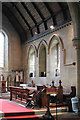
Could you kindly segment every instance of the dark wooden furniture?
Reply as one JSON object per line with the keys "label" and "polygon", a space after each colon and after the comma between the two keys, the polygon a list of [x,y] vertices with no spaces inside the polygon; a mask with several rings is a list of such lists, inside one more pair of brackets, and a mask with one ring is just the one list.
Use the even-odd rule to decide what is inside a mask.
{"label": "dark wooden furniture", "polygon": [[[61,80],[59,81],[59,86],[56,89],[57,89],[55,98],[51,97],[51,101],[56,101],[56,99],[55,98],[57,98],[58,101],[59,101],[59,103],[66,102],[68,98],[71,98],[76,96],[76,87],[75,86],[72,86],[70,87],[70,86],[63,86],[61,85]],[[55,88],[54,84],[53,84],[53,88]],[[53,82],[54,83],[54,82]],[[55,100],[54,99],[55,99]]]}
{"label": "dark wooden furniture", "polygon": [[76,87],[75,86],[71,86],[71,92],[68,94],[67,94],[63,92],[63,101],[65,101],[69,98],[75,97],[76,95]]}
{"label": "dark wooden furniture", "polygon": [[1,92],[5,93],[6,91],[6,81],[2,80],[4,81],[0,81],[0,84]]}
{"label": "dark wooden furniture", "polygon": [[24,100],[26,100],[26,103],[27,103],[27,99],[29,92],[29,91],[30,90],[19,87],[10,87],[10,101],[13,100],[19,101],[23,103],[25,102]]}
{"label": "dark wooden furniture", "polygon": [[[39,87],[35,89],[35,87],[33,90],[33,87],[28,87],[24,88],[20,87],[10,87],[10,100],[14,100],[18,101],[22,103],[25,103],[27,106],[27,103],[31,103],[32,100],[34,103],[34,107],[36,105],[40,106],[40,105],[44,107],[45,106],[47,105],[47,100],[46,87],[44,90],[44,87],[40,86],[41,87],[37,86]],[[73,97],[76,95],[76,89],[73,85],[71,88],[72,89],[71,93],[67,95],[65,94],[63,94],[63,87],[61,86],[61,82],[58,88],[56,88],[56,95],[49,98],[53,99],[49,101],[55,102],[54,101],[56,102],[56,98],[57,96],[57,100],[60,102],[58,103],[61,103],[68,98]]]}
{"label": "dark wooden furniture", "polygon": [[76,87],[75,86],[71,86],[72,93],[71,91],[70,96],[71,97],[75,97],[76,95]]}
{"label": "dark wooden furniture", "polygon": [[61,84],[62,83],[60,79],[59,84],[57,91],[57,101],[58,99],[60,104],[61,103],[63,102],[63,88]]}
{"label": "dark wooden furniture", "polygon": [[[47,102],[46,99],[47,101],[46,96],[46,89],[44,88],[39,87],[41,88],[36,91],[33,91],[31,94],[29,91],[29,95],[28,98],[25,98],[28,100],[28,104],[27,102],[26,107],[29,105],[32,106],[33,109],[35,106],[41,107],[42,105],[43,107],[46,106]],[[33,104],[30,102],[33,101]]]}

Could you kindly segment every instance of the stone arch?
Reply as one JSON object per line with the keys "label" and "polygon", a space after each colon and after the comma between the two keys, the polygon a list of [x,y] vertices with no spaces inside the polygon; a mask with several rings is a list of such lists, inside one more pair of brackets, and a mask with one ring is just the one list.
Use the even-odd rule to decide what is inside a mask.
{"label": "stone arch", "polygon": [[51,44],[54,39],[53,38],[57,39],[61,45],[62,49],[63,50],[64,50],[64,46],[63,42],[61,38],[58,34],[53,34],[50,39],[49,44],[49,51],[50,53],[50,48]]}
{"label": "stone arch", "polygon": [[2,59],[3,59],[4,62],[2,63],[4,64],[3,67],[4,69],[6,67],[8,70],[8,56],[9,58],[8,53],[9,55],[8,50],[9,49],[8,46],[9,41],[8,40],[8,36],[5,30],[1,29],[0,30],[0,35],[1,33],[4,38],[4,44],[3,42],[4,46],[4,50],[3,48],[4,52],[1,54],[4,54]]}
{"label": "stone arch", "polygon": [[[39,63],[40,61],[40,49],[42,45],[44,46],[46,51],[45,50],[46,54],[45,52],[45,58],[46,60],[44,64],[45,64],[45,70],[41,72],[46,72],[47,70],[47,54],[49,54],[49,48],[47,42],[43,39],[42,39],[39,44],[38,47],[38,51]],[[40,75],[40,62],[39,64],[39,77]],[[46,78],[46,75],[45,76]]]}
{"label": "stone arch", "polygon": [[42,43],[40,46],[39,51],[38,57],[39,55],[38,59],[39,57],[39,77],[46,77],[46,73],[47,63],[47,57],[46,46]]}
{"label": "stone arch", "polygon": [[33,44],[32,43],[28,49],[28,57],[29,59],[29,54],[31,47],[33,47],[35,51],[37,57],[37,53],[38,54],[36,46]]}
{"label": "stone arch", "polygon": [[42,40],[41,40],[38,46],[38,56],[39,54],[39,50],[41,45],[44,44],[44,45],[46,49],[46,51],[49,55],[49,48],[47,43],[44,39]]}
{"label": "stone arch", "polygon": [[10,37],[10,33],[8,31],[3,25],[1,31],[5,34],[6,34],[8,38]]}
{"label": "stone arch", "polygon": [[63,64],[66,64],[66,50],[65,50],[63,42],[61,37],[57,34],[53,34],[50,39],[49,44],[49,54],[50,52],[50,47],[53,40],[54,42],[54,39],[57,39],[59,42],[61,46],[61,48],[63,52]]}
{"label": "stone arch", "polygon": [[[28,69],[29,69],[29,75],[30,77],[34,77],[36,75],[36,67],[35,64],[36,64],[36,55],[37,55],[37,49],[36,46],[34,44],[30,45],[29,49],[28,49]],[[31,49],[33,49],[32,52],[31,52]],[[31,53],[30,53],[31,52]],[[32,58],[32,59],[31,59]]]}
{"label": "stone arch", "polygon": [[49,42],[49,48],[50,62],[50,75],[56,77],[54,76],[59,76],[60,72],[60,62],[61,64],[60,59],[61,57],[60,52],[62,48],[63,50],[63,43],[61,48],[60,45],[61,47],[60,42],[60,41],[58,37],[56,36],[58,35],[53,34],[55,35],[51,36],[51,38]]}
{"label": "stone arch", "polygon": [[61,48],[63,52],[63,64],[66,64],[66,50],[65,50],[63,42],[61,38],[58,34],[53,34],[50,39],[49,44],[49,51],[50,53],[50,48],[51,44],[54,39],[53,38],[57,39],[61,45]]}

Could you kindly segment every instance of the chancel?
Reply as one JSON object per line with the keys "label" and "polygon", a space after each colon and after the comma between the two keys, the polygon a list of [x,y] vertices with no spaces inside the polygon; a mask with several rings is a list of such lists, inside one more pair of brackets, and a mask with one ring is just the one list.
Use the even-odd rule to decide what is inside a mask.
{"label": "chancel", "polygon": [[78,114],[80,110],[80,105],[79,101],[80,97],[80,2],[70,2],[66,1],[62,2],[52,1],[42,2],[38,0],[37,2],[33,1],[31,2],[27,2],[23,0],[22,2],[16,0],[11,2],[7,0],[2,1],[0,4],[0,105],[1,119],[5,119],[9,120],[13,119],[17,120],[22,119],[22,120],[26,119],[35,120],[56,120],[70,120],[74,118],[74,120],[80,119],[80,115]]}

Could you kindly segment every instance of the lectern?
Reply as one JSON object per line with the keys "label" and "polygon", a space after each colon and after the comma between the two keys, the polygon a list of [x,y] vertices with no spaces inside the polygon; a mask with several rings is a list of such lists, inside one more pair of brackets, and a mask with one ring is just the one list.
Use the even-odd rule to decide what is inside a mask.
{"label": "lectern", "polygon": [[49,108],[50,98],[50,94],[54,94],[55,97],[56,92],[56,88],[46,88],[47,100],[47,110],[45,114],[44,116],[43,114],[43,118],[46,119],[50,119],[55,120],[53,115],[51,113]]}

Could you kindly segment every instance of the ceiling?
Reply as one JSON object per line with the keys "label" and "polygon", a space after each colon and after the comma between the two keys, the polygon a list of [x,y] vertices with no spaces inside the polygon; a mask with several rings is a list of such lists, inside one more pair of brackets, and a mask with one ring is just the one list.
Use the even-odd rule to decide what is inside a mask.
{"label": "ceiling", "polygon": [[27,39],[27,41],[31,39],[33,37],[37,37],[35,36],[41,34],[47,30],[51,29],[50,28],[50,25],[54,25],[54,27],[60,26],[61,25],[71,20],[71,16],[70,15],[68,6],[66,2],[3,2],[2,5],[2,12],[7,16],[9,20],[12,24],[16,30],[19,34],[21,38],[21,42],[24,43]]}

